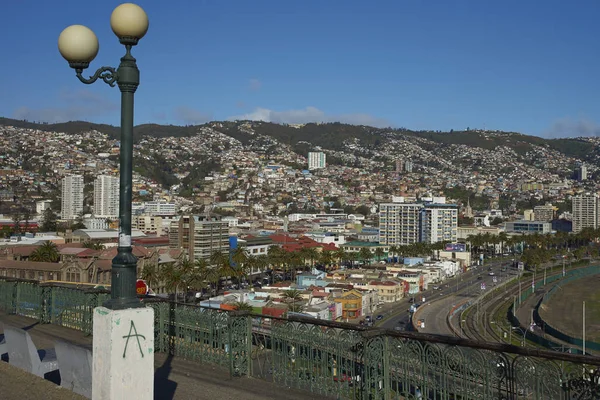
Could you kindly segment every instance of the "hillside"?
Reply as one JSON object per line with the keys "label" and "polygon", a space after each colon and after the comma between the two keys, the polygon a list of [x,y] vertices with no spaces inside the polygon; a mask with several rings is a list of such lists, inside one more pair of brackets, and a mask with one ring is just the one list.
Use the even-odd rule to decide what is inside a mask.
{"label": "hillside", "polygon": [[[207,128],[238,140],[244,147],[262,138],[268,137],[302,155],[313,148],[328,150],[329,163],[348,163],[348,154],[383,161],[391,156],[385,149],[410,146],[411,151],[399,151],[409,157],[426,162],[440,163],[427,154],[417,154],[423,152],[442,156],[447,152],[446,160],[459,166],[463,163],[457,159],[455,151],[463,146],[470,148],[491,151],[506,150],[514,153],[516,158],[528,164],[535,165],[544,162],[542,154],[547,150],[556,152],[569,158],[582,160],[595,166],[600,166],[599,147],[593,138],[574,138],[548,139],[511,132],[487,131],[412,131],[407,129],[381,128],[334,123],[294,125],[283,125],[273,123],[250,121],[213,122],[196,126],[184,126],[149,124],[139,125],[134,128],[134,141],[139,142],[143,137],[164,138],[172,137],[176,138],[191,137]],[[57,132],[76,133],[93,130],[103,133],[114,139],[119,139],[119,128],[109,125],[78,121],[53,124],[37,123],[0,117],[0,125]]]}

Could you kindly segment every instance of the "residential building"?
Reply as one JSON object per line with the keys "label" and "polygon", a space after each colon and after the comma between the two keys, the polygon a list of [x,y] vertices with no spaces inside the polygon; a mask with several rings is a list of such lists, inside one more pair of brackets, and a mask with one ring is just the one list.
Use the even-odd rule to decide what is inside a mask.
{"label": "residential building", "polygon": [[404,164],[402,159],[396,159],[395,164],[395,172],[399,173],[403,172],[404,168]]}
{"label": "residential building", "polygon": [[50,200],[42,200],[36,202],[36,213],[39,215],[43,214],[46,209],[51,208],[51,205],[52,201]]}
{"label": "residential building", "polygon": [[158,235],[163,235],[163,219],[162,217],[143,215],[138,216],[132,216],[132,229],[137,229],[143,232],[148,233],[155,233]]}
{"label": "residential building", "polygon": [[208,260],[213,253],[217,251],[224,252],[229,252],[229,230],[228,223],[221,220],[221,216],[214,214],[208,215],[184,215],[177,221],[171,222],[169,232],[169,246],[172,248],[182,248],[186,250],[190,259],[203,259]]}
{"label": "residential building", "polygon": [[336,296],[333,300],[338,303],[341,303],[342,307],[342,319],[347,320],[359,318],[363,316],[363,312],[362,295],[361,291],[354,289],[348,291],[341,293],[337,298]]}
{"label": "residential building", "polygon": [[409,160],[406,160],[404,163],[404,168],[406,172],[411,173],[413,172],[413,162]]}
{"label": "residential building", "polygon": [[326,154],[323,152],[309,152],[308,155],[308,170],[322,169],[326,167]]}
{"label": "residential building", "polygon": [[100,175],[94,182],[94,216],[100,218],[117,218],[119,214],[119,178],[114,176]]}
{"label": "residential building", "polygon": [[418,242],[420,237],[420,212],[424,204],[412,203],[399,203],[384,203],[379,205],[379,243],[387,245],[409,245]]}
{"label": "residential building", "polygon": [[554,218],[556,207],[548,203],[544,205],[534,206],[534,221],[544,221],[548,222],[553,220]]}
{"label": "residential building", "polygon": [[84,180],[82,175],[69,175],[62,179],[61,206],[61,218],[67,220],[73,220],[80,214],[83,212],[83,196]]}
{"label": "residential building", "polygon": [[587,166],[584,164],[582,162],[576,170],[576,177],[578,181],[583,181],[587,180]]}
{"label": "residential building", "polygon": [[596,229],[599,225],[600,209],[599,211],[600,204],[598,194],[586,194],[572,197],[572,221],[573,223],[572,228],[574,233],[578,233],[585,228],[591,228]]}
{"label": "residential building", "polygon": [[175,215],[177,211],[176,204],[163,201],[154,201],[150,202],[144,202],[144,213],[150,215],[154,216],[158,215],[162,216],[171,215]]}
{"label": "residential building", "polygon": [[[374,281],[369,282],[368,288],[377,291],[379,301],[386,303],[391,303],[399,301],[404,297],[405,288],[405,284],[401,281],[383,280],[374,280]],[[408,283],[406,288],[408,292]]]}
{"label": "residential building", "polygon": [[458,216],[458,205],[445,203],[445,198],[441,197],[428,199],[423,203],[405,203],[401,201],[390,203],[384,203],[379,205],[379,243],[387,245],[409,245],[417,242],[434,243],[441,241],[453,242],[457,240]]}
{"label": "residential building", "polygon": [[458,217],[458,205],[450,204],[445,204],[431,203],[425,205],[420,212],[420,241],[427,243],[436,243],[441,241],[454,242],[457,240]]}
{"label": "residential building", "polygon": [[529,221],[533,221],[536,220],[536,216],[534,210],[532,209],[527,209],[523,211],[523,220]]}

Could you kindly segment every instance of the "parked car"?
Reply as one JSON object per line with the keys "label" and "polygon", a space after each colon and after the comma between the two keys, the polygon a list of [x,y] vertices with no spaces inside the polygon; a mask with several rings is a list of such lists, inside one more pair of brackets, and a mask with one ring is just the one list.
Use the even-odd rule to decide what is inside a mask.
{"label": "parked car", "polygon": [[383,315],[379,314],[378,316],[377,314],[376,320],[382,320],[383,319]]}

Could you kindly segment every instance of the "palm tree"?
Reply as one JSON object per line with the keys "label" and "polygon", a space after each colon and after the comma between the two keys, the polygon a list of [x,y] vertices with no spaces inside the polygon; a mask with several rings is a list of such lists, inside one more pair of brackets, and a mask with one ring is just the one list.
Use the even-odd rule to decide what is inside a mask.
{"label": "palm tree", "polygon": [[301,306],[297,305],[296,303],[302,299],[301,292],[296,289],[291,289],[283,292],[282,298],[286,303],[288,307],[288,310],[294,312],[298,312],[301,310]]}
{"label": "palm tree", "polygon": [[299,290],[295,289],[290,289],[283,292],[282,297],[286,302],[297,301],[301,300],[302,298],[301,293]]}
{"label": "palm tree", "polygon": [[50,262],[58,262],[60,258],[60,255],[56,244],[50,241],[46,241],[33,252],[31,253],[30,259],[31,261]]}
{"label": "palm tree", "polygon": [[371,251],[368,247],[362,247],[359,252],[359,259],[363,261],[365,264],[371,261],[373,255]]}
{"label": "palm tree", "polygon": [[344,261],[347,260],[348,255],[342,246],[339,249],[335,251],[334,256],[340,266]]}
{"label": "palm tree", "polygon": [[141,272],[141,279],[147,282],[148,287],[157,287],[160,283],[160,275],[158,267],[154,265],[145,265]]}
{"label": "palm tree", "polygon": [[395,257],[398,256],[399,252],[399,247],[395,245],[391,245],[389,248],[388,256],[391,260],[393,262]]}
{"label": "palm tree", "polygon": [[240,301],[233,303],[233,307],[234,307],[236,311],[243,311],[252,312],[253,310],[253,308],[249,303],[241,301]]}
{"label": "palm tree", "polygon": [[375,255],[377,259],[377,261],[381,261],[381,259],[384,255],[385,253],[383,249],[383,248],[378,246],[375,250]]}
{"label": "palm tree", "polygon": [[231,257],[232,260],[235,265],[236,273],[237,277],[246,276],[247,274],[247,269],[250,257],[248,255],[245,248],[241,247],[237,247],[234,251]]}
{"label": "palm tree", "polygon": [[323,264],[325,266],[330,266],[333,262],[334,256],[334,252],[330,250],[323,250],[320,255],[320,258],[319,262]]}
{"label": "palm tree", "polygon": [[181,270],[171,263],[164,267],[161,271],[161,280],[164,284],[165,289],[168,291],[174,291],[175,295],[175,301],[178,301],[178,296],[179,288],[182,284],[183,280]]}

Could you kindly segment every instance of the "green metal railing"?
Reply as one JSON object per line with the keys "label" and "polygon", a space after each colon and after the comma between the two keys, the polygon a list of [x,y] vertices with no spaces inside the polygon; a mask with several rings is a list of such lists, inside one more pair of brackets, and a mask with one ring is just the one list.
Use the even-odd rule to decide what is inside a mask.
{"label": "green metal railing", "polygon": [[110,297],[110,293],[106,290],[88,289],[81,289],[70,287],[40,284],[36,281],[31,281],[0,278],[0,309],[6,313],[19,315],[37,319],[44,323],[49,323],[82,331],[88,335],[92,334],[93,309]]}
{"label": "green metal railing", "polygon": [[[211,309],[191,305],[147,299],[146,304],[155,310],[155,350],[202,363],[213,364],[228,368],[231,376],[250,376],[270,381],[282,386],[306,390],[318,395],[339,399],[446,399],[597,399],[600,392],[600,358],[524,348],[497,343],[482,343],[459,338],[367,328],[335,322],[296,317],[288,319]],[[9,313],[25,315],[42,321],[81,330],[87,333],[92,333],[92,309],[108,297],[106,292],[40,285],[33,281],[0,280],[0,309]]]}

